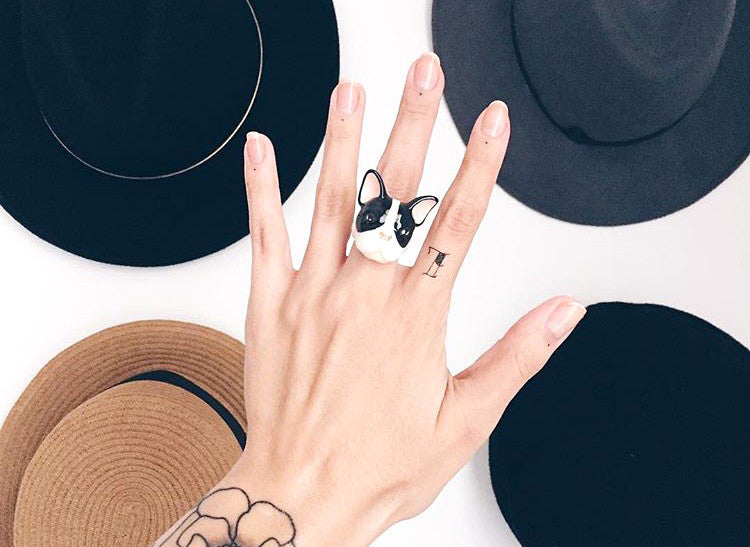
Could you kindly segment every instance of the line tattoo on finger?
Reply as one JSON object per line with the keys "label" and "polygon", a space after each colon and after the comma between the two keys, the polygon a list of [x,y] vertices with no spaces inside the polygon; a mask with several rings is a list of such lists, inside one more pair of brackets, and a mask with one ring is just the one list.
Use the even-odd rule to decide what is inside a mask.
{"label": "line tattoo on finger", "polygon": [[432,278],[436,278],[440,269],[444,266],[445,260],[449,254],[442,251],[434,247],[429,246],[427,256],[432,256],[433,260],[428,267],[426,271],[422,274]]}

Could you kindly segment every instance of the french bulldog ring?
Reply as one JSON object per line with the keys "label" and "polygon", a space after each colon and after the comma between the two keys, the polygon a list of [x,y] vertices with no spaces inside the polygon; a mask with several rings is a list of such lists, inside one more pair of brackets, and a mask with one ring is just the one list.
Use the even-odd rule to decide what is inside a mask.
{"label": "french bulldog ring", "polygon": [[413,234],[414,229],[424,223],[428,215],[438,202],[438,198],[429,195],[417,197],[404,204],[388,195],[383,179],[378,171],[370,168],[363,178],[358,197],[358,202],[361,207],[355,219],[352,230],[352,236],[356,247],[365,257],[380,263],[395,262],[401,257]]}

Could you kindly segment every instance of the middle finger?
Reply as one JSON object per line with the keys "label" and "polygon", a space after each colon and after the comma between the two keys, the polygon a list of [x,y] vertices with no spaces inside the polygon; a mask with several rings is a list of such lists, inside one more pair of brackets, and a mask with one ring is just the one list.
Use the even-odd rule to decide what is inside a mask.
{"label": "middle finger", "polygon": [[426,154],[444,87],[444,77],[438,56],[431,52],[424,54],[411,65],[407,77],[397,117],[384,152],[378,165],[378,169],[383,176],[390,195],[402,201],[410,199],[415,195],[422,175]]}

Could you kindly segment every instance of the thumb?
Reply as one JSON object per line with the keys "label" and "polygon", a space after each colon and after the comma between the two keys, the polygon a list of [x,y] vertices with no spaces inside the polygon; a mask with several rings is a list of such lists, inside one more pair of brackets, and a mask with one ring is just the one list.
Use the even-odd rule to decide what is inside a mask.
{"label": "thumb", "polygon": [[464,441],[469,439],[467,448],[473,453],[487,438],[494,428],[508,404],[518,392],[546,363],[552,354],[562,343],[587,312],[585,307],[569,297],[556,297],[542,304],[525,315],[496,343],[470,367],[453,378],[450,394],[452,399],[449,403],[451,419],[458,421],[449,428],[457,432]]}

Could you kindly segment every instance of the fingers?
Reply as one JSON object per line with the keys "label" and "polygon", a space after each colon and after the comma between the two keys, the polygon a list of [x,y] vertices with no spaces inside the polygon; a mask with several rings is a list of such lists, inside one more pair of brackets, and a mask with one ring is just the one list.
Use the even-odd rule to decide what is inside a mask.
{"label": "fingers", "polygon": [[451,288],[476,231],[484,215],[506,151],[510,134],[510,122],[506,105],[500,101],[495,101],[486,108],[476,122],[469,140],[463,161],[456,178],[443,200],[415,265],[407,277],[407,282],[417,283],[433,289]]}
{"label": "fingers", "polygon": [[311,262],[317,268],[332,269],[340,265],[346,257],[346,246],[351,230],[357,184],[357,166],[365,102],[365,92],[360,84],[343,80],[332,92],[325,140],[323,163],[316,194],[316,200],[310,238],[301,269],[306,270]]}
{"label": "fingers", "polygon": [[270,141],[266,136],[253,132],[248,134],[244,152],[244,170],[249,210],[250,232],[252,247],[252,268],[253,286],[259,285],[269,287],[286,281],[293,272],[290,255],[289,241],[282,210],[274,150]]}
{"label": "fingers", "polygon": [[412,198],[415,194],[421,178],[427,151],[444,87],[444,78],[439,59],[434,53],[425,53],[412,64],[408,73],[397,117],[384,152],[378,165],[378,169],[383,176],[390,195],[402,201]]}
{"label": "fingers", "polygon": [[453,378],[449,391],[450,397],[445,403],[449,434],[466,442],[467,458],[485,441],[496,425],[506,407],[519,390],[544,366],[551,355],[563,342],[585,314],[585,307],[569,297],[556,297],[544,303],[523,317],[493,346],[465,371]]}

